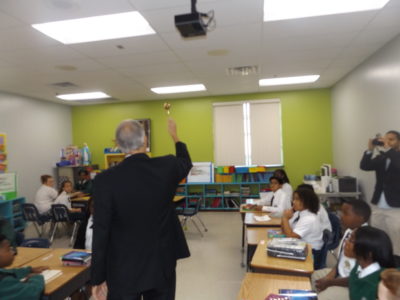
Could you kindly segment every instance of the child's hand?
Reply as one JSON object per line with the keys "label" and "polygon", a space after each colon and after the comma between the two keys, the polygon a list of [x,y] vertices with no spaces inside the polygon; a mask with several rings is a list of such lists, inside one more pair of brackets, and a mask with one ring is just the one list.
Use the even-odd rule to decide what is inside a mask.
{"label": "child's hand", "polygon": [[292,209],[286,209],[288,210],[284,210],[283,215],[283,217],[288,219],[292,218],[292,217],[294,213]]}
{"label": "child's hand", "polygon": [[38,266],[40,267],[35,267],[33,268],[32,266],[31,273],[38,274],[44,271],[45,270],[49,269],[49,267],[47,266]]}

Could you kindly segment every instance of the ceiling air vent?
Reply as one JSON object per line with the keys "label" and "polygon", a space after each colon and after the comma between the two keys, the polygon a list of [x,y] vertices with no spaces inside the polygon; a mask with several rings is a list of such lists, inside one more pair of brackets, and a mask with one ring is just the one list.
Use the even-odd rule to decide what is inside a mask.
{"label": "ceiling air vent", "polygon": [[70,82],[56,82],[58,83],[54,83],[50,84],[51,86],[61,88],[74,88],[79,87],[75,84]]}
{"label": "ceiling air vent", "polygon": [[241,67],[236,67],[228,68],[227,70],[227,74],[233,76],[244,76],[253,75],[258,73],[258,66],[239,66]]}

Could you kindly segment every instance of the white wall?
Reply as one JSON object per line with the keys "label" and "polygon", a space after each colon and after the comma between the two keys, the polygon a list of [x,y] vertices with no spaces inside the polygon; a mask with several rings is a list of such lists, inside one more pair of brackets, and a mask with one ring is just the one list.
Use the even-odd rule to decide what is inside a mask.
{"label": "white wall", "polygon": [[367,172],[359,170],[359,163],[363,153],[367,146],[368,138],[374,137],[376,133],[384,133],[391,129],[400,130],[400,36],[398,36],[348,75],[333,88],[332,96],[334,164],[342,175],[354,175],[360,179],[361,187],[369,201],[371,199],[375,181],[374,172]]}
{"label": "white wall", "polygon": [[12,95],[0,92],[0,132],[7,133],[8,171],[17,173],[18,195],[26,197],[28,202],[32,202],[36,191],[40,184],[40,175],[45,174],[53,174],[55,165],[59,158],[60,149],[66,145],[70,144],[72,140],[71,107],[48,102],[36,100],[21,96]]}

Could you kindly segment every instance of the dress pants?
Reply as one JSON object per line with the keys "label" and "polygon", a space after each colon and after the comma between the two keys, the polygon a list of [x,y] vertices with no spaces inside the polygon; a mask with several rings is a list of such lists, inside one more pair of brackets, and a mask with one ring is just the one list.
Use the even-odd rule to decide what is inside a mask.
{"label": "dress pants", "polygon": [[176,278],[176,274],[175,269],[169,280],[168,278],[167,286],[163,288],[156,288],[137,293],[131,294],[120,294],[118,290],[111,290],[111,292],[109,288],[109,293],[107,299],[110,300],[175,300]]}

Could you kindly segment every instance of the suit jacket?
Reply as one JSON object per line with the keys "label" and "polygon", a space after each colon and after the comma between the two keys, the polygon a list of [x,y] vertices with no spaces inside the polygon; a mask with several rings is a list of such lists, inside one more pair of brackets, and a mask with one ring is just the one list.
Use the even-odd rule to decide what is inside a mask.
{"label": "suit jacket", "polygon": [[[374,158],[372,158],[372,153],[365,152],[362,159],[360,163],[360,167],[362,170],[369,171],[374,170],[376,173],[376,183],[374,193],[371,202],[376,205],[379,201],[381,193],[384,192],[385,197],[387,202],[389,206],[394,207],[400,207],[400,152],[391,149],[386,152],[382,152]],[[386,171],[386,159],[390,157],[390,163],[388,168]]]}
{"label": "suit jacket", "polygon": [[145,154],[135,154],[128,157],[118,165],[107,170],[96,176],[94,184],[93,249],[91,272],[92,284],[97,285],[106,281],[110,290],[118,290],[119,294],[131,294],[155,288],[163,288],[167,286],[167,282],[174,273],[177,259],[190,256],[189,249],[172,201],[179,183],[189,172],[192,166],[190,157],[185,144],[178,141],[176,145],[176,156],[171,155],[154,158],[150,158]]}

